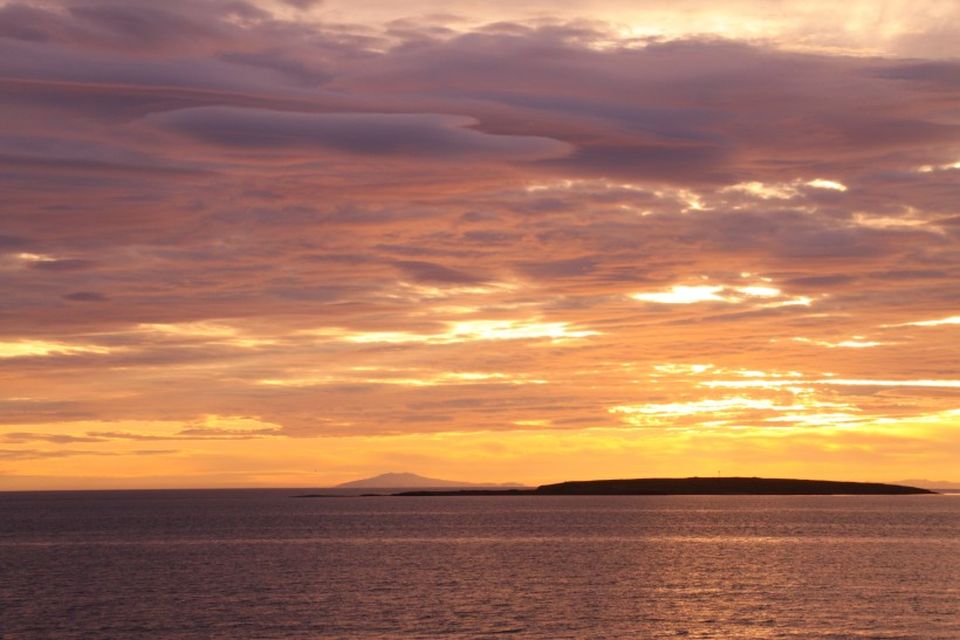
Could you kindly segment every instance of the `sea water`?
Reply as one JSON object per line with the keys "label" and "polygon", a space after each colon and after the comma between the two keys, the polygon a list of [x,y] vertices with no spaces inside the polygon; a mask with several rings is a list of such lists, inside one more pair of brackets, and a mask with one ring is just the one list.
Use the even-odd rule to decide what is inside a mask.
{"label": "sea water", "polygon": [[4,640],[50,640],[401,638],[516,638],[905,639],[960,640],[960,496],[684,496],[352,497],[297,499],[298,490],[0,493],[0,637]]}

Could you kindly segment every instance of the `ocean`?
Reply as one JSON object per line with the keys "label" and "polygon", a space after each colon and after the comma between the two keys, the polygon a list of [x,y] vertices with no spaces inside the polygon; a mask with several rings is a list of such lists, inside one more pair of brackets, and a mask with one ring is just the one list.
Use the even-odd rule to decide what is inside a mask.
{"label": "ocean", "polygon": [[420,638],[799,639],[960,640],[960,495],[905,496],[658,496],[382,497],[292,498],[305,490],[262,490],[0,493],[0,639],[37,640]]}

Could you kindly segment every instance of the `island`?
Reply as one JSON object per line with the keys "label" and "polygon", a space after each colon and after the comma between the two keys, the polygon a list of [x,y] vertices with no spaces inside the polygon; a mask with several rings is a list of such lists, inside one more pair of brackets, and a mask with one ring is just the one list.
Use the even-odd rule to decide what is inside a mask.
{"label": "island", "polygon": [[866,482],[857,482],[749,477],[692,477],[688,478],[655,478],[573,481],[544,485],[531,489],[500,489],[421,490],[393,493],[392,496],[512,496],[615,495],[893,495],[936,494],[936,491],[901,485]]}

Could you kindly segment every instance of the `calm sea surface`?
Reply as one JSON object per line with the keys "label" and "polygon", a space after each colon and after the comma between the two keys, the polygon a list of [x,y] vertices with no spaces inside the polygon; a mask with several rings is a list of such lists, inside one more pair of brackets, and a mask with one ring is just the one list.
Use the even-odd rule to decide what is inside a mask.
{"label": "calm sea surface", "polygon": [[294,491],[187,491],[0,494],[0,639],[9,640],[412,638],[633,638],[960,639],[960,496],[822,497],[474,497],[292,499]]}

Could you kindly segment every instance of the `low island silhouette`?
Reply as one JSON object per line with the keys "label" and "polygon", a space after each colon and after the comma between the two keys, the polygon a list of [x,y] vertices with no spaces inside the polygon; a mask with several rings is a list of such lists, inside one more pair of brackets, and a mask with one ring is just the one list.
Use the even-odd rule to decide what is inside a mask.
{"label": "low island silhouette", "polygon": [[[690,477],[686,478],[652,478],[573,481],[542,485],[535,488],[461,488],[419,489],[372,495],[404,496],[505,496],[582,495],[891,495],[936,494],[933,490],[903,485],[867,482],[835,481],[749,477]],[[309,494],[296,497],[330,497],[326,494]]]}

